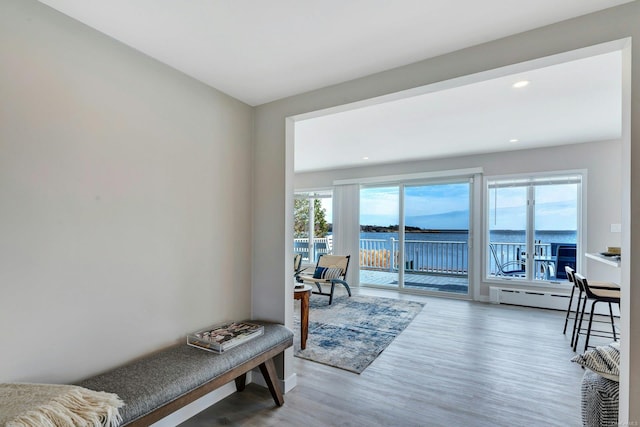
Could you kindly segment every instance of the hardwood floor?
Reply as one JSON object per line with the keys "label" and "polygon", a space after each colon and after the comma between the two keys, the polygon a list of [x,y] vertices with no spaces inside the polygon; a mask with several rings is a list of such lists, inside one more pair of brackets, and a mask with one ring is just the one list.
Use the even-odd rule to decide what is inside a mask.
{"label": "hardwood floor", "polygon": [[362,288],[358,293],[424,301],[427,305],[414,320],[364,372],[359,375],[294,357],[298,386],[285,395],[285,405],[280,408],[275,407],[267,390],[251,383],[243,393],[235,393],[182,424],[183,427],[226,426],[476,426],[580,426],[580,384],[583,373],[581,368],[569,360],[575,355],[569,347],[570,337],[562,334],[564,312],[401,294],[395,292]]}

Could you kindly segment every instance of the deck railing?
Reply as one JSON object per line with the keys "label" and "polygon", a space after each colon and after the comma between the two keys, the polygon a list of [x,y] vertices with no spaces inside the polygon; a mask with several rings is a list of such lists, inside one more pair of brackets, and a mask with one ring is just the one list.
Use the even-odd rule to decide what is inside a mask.
{"label": "deck railing", "polygon": [[[302,254],[303,262],[310,262],[310,258],[314,262],[320,254],[331,254],[333,250],[333,240],[331,235],[328,236],[323,238],[315,238],[313,243],[310,247],[309,238],[294,238],[294,254]],[[311,252],[311,258],[309,257]]]}
{"label": "deck railing", "polygon": [[[405,240],[405,271],[413,273],[429,273],[459,275],[468,275],[468,243],[464,241],[437,241]],[[360,239],[359,262],[360,268],[370,270],[395,271],[399,270],[399,240],[393,238],[389,239]],[[308,253],[312,252],[312,259],[316,260],[319,255],[333,253],[332,237],[314,239],[314,245],[310,246],[308,238],[294,238],[294,252],[302,254],[304,262],[311,262]],[[522,242],[497,242],[491,243],[495,248],[498,259],[501,264],[521,259],[525,256],[526,244]],[[547,243],[535,243],[535,254],[545,257],[551,257],[551,245]],[[489,274],[496,275],[498,271],[496,261],[493,257],[489,257]]]}
{"label": "deck railing", "polygon": [[359,263],[361,268],[380,270],[391,270],[394,263],[391,257],[393,249],[389,244],[389,240],[383,239],[360,239]]}
{"label": "deck railing", "polygon": [[[468,245],[466,241],[437,241],[405,240],[405,271],[416,272],[445,274],[464,275],[468,274]],[[399,267],[399,243],[397,239],[391,238],[390,240],[376,239],[360,239],[360,267],[366,269],[397,271]]]}
{"label": "deck railing", "polygon": [[[490,243],[495,249],[496,255],[501,265],[508,265],[506,264],[515,265],[515,261],[524,260],[526,257],[526,242],[492,242]],[[551,243],[535,243],[534,248],[535,254],[544,257],[552,257]],[[492,256],[488,257],[489,263],[489,275],[498,275],[499,270],[495,259]]]}

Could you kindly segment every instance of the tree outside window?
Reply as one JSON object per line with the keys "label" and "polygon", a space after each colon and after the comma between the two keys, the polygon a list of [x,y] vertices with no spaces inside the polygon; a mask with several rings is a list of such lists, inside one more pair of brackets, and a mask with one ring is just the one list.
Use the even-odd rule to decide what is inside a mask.
{"label": "tree outside window", "polygon": [[331,224],[327,217],[327,210],[323,205],[323,199],[326,204],[327,199],[331,199],[331,193],[297,193],[294,199],[294,252],[303,254],[303,259],[308,261],[315,259],[316,254],[324,253],[328,253],[330,249],[327,239],[331,231]]}

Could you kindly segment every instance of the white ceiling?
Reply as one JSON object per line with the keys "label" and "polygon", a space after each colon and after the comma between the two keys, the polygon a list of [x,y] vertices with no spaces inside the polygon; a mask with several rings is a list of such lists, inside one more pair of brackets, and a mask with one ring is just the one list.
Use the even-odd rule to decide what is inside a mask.
{"label": "white ceiling", "polygon": [[[621,138],[622,74],[622,58],[620,50],[460,86],[299,121],[295,125],[295,171],[299,172],[448,157],[596,141],[612,140]],[[530,81],[529,85],[523,88],[512,88],[514,83],[523,80]]]}
{"label": "white ceiling", "polygon": [[[53,8],[217,89],[251,105],[257,105],[382,71],[628,2],[633,0],[315,0],[90,0],[39,0]],[[589,71],[579,64],[579,72],[569,64],[527,75],[532,85],[520,91],[513,91],[510,78],[497,79],[349,112],[299,123],[296,140],[296,171],[303,171],[362,165],[362,156],[369,156],[369,164],[410,159],[439,157],[595,140],[615,138],[619,133],[619,73],[603,73],[603,68],[619,60],[609,57],[594,61]],[[335,165],[335,155],[323,160],[318,152],[336,153],[337,145],[342,163]],[[519,146],[507,141],[512,138],[521,139]]]}
{"label": "white ceiling", "polygon": [[625,3],[630,0],[369,0],[54,0],[39,0],[44,3],[148,55],[251,105],[256,105],[408,64],[424,59]]}

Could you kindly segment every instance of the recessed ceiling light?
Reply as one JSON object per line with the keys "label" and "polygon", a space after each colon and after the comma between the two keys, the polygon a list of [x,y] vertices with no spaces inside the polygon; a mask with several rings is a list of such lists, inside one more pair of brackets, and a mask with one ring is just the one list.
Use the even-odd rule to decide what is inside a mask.
{"label": "recessed ceiling light", "polygon": [[522,88],[528,86],[530,82],[526,80],[521,80],[523,81],[519,81],[515,83],[514,83],[512,87],[515,88]]}
{"label": "recessed ceiling light", "polygon": [[366,156],[365,156],[361,158],[363,159],[361,160],[367,160],[370,158]]}
{"label": "recessed ceiling light", "polygon": [[519,139],[513,138],[508,141],[512,143],[519,142]]}

